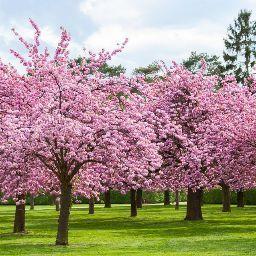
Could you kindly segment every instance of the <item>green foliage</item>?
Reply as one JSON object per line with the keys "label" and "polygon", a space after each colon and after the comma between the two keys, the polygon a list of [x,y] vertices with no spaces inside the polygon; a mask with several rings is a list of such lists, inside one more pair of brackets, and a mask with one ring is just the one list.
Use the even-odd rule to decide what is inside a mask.
{"label": "green foliage", "polygon": [[217,55],[210,55],[206,53],[197,53],[195,50],[193,53],[192,51],[188,59],[184,60],[183,60],[182,64],[189,70],[194,73],[198,72],[201,69],[202,65],[202,60],[204,60],[207,65],[206,70],[206,75],[217,75],[221,76],[223,72],[224,67],[223,66]]}
{"label": "green foliage", "polygon": [[159,192],[147,192],[143,191],[143,199],[144,203],[163,203],[164,199],[164,197],[163,193]]}
{"label": "green foliage", "polygon": [[[220,189],[215,189],[204,193],[203,199],[204,203],[209,204],[222,204],[222,193]],[[164,194],[161,192],[153,192],[143,191],[143,198],[146,203],[152,204],[159,203],[163,203],[164,199]],[[129,204],[130,200],[130,196],[129,192],[126,194],[122,194],[118,191],[111,191],[111,204]],[[253,190],[245,191],[245,201],[246,205],[256,205],[256,189]],[[35,198],[35,205],[48,205],[52,204],[52,197],[48,195],[40,195]],[[179,197],[181,202],[186,202],[186,192],[180,192]],[[231,203],[236,205],[236,193],[231,191]],[[78,197],[82,204],[89,203],[87,199],[83,197]],[[170,193],[171,202],[174,202],[175,197],[174,193]],[[100,201],[95,203],[103,203],[103,195],[100,196]],[[7,205],[12,205],[15,203],[11,200],[9,200]],[[26,203],[29,204],[29,196],[27,196]]]}
{"label": "green foliage", "polygon": [[[203,198],[204,203],[209,204],[221,204],[222,202],[222,191],[219,189],[215,189],[208,192],[205,192]],[[245,204],[248,205],[256,205],[256,191],[255,189],[253,190],[249,190],[244,192],[245,200]],[[231,202],[232,204],[236,204],[237,202],[236,192],[232,191],[231,194]]]}
{"label": "green foliage", "polygon": [[26,216],[27,228],[28,233],[23,235],[12,234],[12,230],[14,211],[14,206],[0,206],[0,256],[37,256],[41,255],[56,256],[82,256],[87,255],[118,256],[139,255],[162,256],[166,255],[177,256],[256,256],[256,248],[255,244],[256,236],[255,215],[256,207],[239,208],[233,207],[231,213],[222,213],[220,205],[203,205],[204,221],[187,222],[183,220],[185,213],[185,206],[181,206],[178,211],[171,207],[164,207],[160,205],[143,206],[136,218],[129,218],[130,209],[129,205],[116,205],[109,209],[104,209],[102,205],[95,205],[95,215],[88,215],[88,205],[72,205],[69,228],[69,246],[54,246],[57,227],[57,219],[58,215],[53,206],[38,206],[31,212],[27,206]]}
{"label": "green foliage", "polygon": [[[35,205],[47,205],[52,204],[53,199],[52,198],[50,195],[40,195],[34,198]],[[9,199],[7,203],[3,204],[6,205],[6,204],[9,205],[13,205],[15,204],[13,200],[11,199]],[[30,203],[29,196],[28,194],[26,197],[26,204],[28,205]],[[1,201],[0,204],[2,204]]]}
{"label": "green foliage", "polygon": [[[126,69],[121,65],[110,65],[106,63],[104,63],[99,69],[100,72],[106,75],[106,77],[120,76],[121,73],[125,73],[126,71]],[[76,64],[79,64],[77,65],[82,66],[83,58],[81,57],[79,57],[75,59]],[[89,59],[85,61],[88,63],[89,63]],[[71,63],[70,66],[72,66]]]}
{"label": "green foliage", "polygon": [[[203,198],[203,202],[207,204],[222,204],[222,191],[219,189],[215,189],[207,192],[204,192]],[[231,202],[232,204],[236,204],[236,194],[235,192],[231,192]]]}
{"label": "green foliage", "polygon": [[[158,203],[163,203],[164,198],[164,194],[161,192],[153,192],[143,191],[143,198],[146,204],[147,203],[151,204]],[[122,194],[118,191],[113,191],[112,189],[111,194],[111,203],[114,204],[129,204],[130,202],[130,195],[129,191],[127,194]],[[48,205],[52,204],[52,197],[48,195],[40,195],[36,197],[35,198],[35,205]],[[82,203],[87,205],[88,201],[86,198],[77,196],[79,197],[74,198],[74,200],[77,199]],[[186,202],[186,195],[183,191],[180,194],[180,201],[184,202],[185,200]],[[95,203],[103,203],[104,196],[102,194],[100,197],[100,201]],[[174,193],[170,193],[171,201],[175,202],[174,201]],[[7,204],[10,205],[14,205],[14,201],[10,199]],[[27,196],[26,201],[27,204],[29,204],[29,196]]]}
{"label": "green foliage", "polygon": [[[53,203],[53,199],[52,196],[46,195],[40,195],[36,197],[35,196],[34,203],[35,201],[35,205],[49,205]],[[26,203],[29,204],[29,198],[27,197]]]}
{"label": "green foliage", "polygon": [[245,79],[251,74],[252,68],[255,64],[256,56],[256,21],[251,19],[251,11],[241,10],[237,18],[234,22],[234,24],[229,26],[227,36],[224,40],[225,46],[225,50],[223,54],[224,61],[227,63],[225,69],[228,74],[232,74],[236,76],[238,82],[244,83]]}
{"label": "green foliage", "polygon": [[245,191],[245,203],[248,205],[255,205],[256,203],[256,190],[254,189],[255,190]]}
{"label": "green foliage", "polygon": [[133,73],[135,75],[140,75],[144,76],[146,81],[151,82],[157,77],[159,77],[160,68],[158,64],[156,62],[152,62],[154,63],[147,65],[149,66],[144,67],[140,67],[136,68],[135,69]]}
{"label": "green foliage", "polygon": [[121,65],[116,66],[114,65],[108,65],[106,62],[104,65],[100,67],[99,71],[100,71],[106,75],[106,76],[111,77],[116,76],[120,76],[121,73],[125,73],[126,71],[126,69]]}

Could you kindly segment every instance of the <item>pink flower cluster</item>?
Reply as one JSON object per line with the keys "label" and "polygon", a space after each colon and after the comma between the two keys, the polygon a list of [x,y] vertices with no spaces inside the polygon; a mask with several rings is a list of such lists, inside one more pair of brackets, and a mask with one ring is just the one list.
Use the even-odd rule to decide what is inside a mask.
{"label": "pink flower cluster", "polygon": [[[193,74],[183,67],[173,63],[172,67],[162,66],[163,74],[152,82],[147,82],[141,77],[128,77],[124,75],[109,78],[100,73],[99,67],[123,49],[127,40],[118,48],[112,52],[102,51],[96,54],[90,52],[83,57],[79,63],[71,59],[68,50],[70,35],[62,27],[60,41],[53,55],[40,45],[40,30],[34,22],[30,21],[35,31],[34,41],[30,44],[14,30],[14,33],[27,50],[27,57],[11,49],[11,51],[26,69],[26,75],[19,74],[13,66],[0,63],[0,92],[1,96],[0,109],[1,127],[0,140],[0,189],[3,194],[3,200],[11,197],[18,203],[24,203],[20,196],[28,194],[50,193],[55,195],[61,193],[63,186],[71,185],[74,197],[78,195],[97,198],[99,194],[111,188],[119,190],[124,193],[131,189],[158,190],[210,189],[219,185],[223,182],[227,184],[233,189],[247,189],[255,187],[256,139],[256,102],[252,90],[239,86],[232,77],[227,77],[221,81],[221,89],[216,89],[221,78],[205,76],[203,68],[198,74]],[[256,80],[252,76],[251,83],[256,84]]]}

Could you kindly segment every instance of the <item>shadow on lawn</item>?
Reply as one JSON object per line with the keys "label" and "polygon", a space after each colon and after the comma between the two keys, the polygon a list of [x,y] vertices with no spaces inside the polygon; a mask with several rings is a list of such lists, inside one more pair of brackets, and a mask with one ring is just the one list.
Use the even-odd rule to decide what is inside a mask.
{"label": "shadow on lawn", "polygon": [[[203,208],[205,220],[201,221],[191,222],[182,220],[185,215],[185,206],[178,211],[158,205],[156,206],[146,206],[141,210],[139,210],[138,218],[129,218],[129,207],[118,206],[111,209],[97,208],[94,216],[88,215],[88,207],[73,208],[70,221],[70,235],[72,239],[76,236],[81,236],[77,241],[81,241],[82,233],[84,230],[84,240],[79,245],[76,240],[68,248],[69,253],[76,250],[78,246],[84,249],[104,247],[101,240],[94,243],[86,241],[86,232],[92,233],[97,231],[102,237],[106,236],[110,233],[116,237],[140,238],[144,241],[151,238],[154,242],[163,239],[166,241],[165,248],[170,251],[176,247],[186,239],[186,244],[183,248],[193,248],[194,244],[194,239],[198,239],[197,244],[199,252],[206,248],[210,248],[217,244],[224,247],[227,239],[232,248],[242,245],[245,249],[256,250],[255,245],[255,240],[250,237],[242,237],[247,233],[256,233],[255,220],[256,207],[251,207],[244,209],[232,209],[233,213],[224,213],[220,212],[220,207],[216,206]],[[67,252],[66,248],[57,247],[53,247],[53,245],[57,229],[57,213],[52,213],[46,218],[45,211],[40,211],[28,212],[27,217],[28,222],[27,226],[28,234],[22,235],[15,235],[11,233],[4,233],[0,235],[0,240],[7,242],[0,245],[0,252],[7,251],[18,250],[20,255],[29,255],[25,253],[33,251],[35,247],[40,246],[40,250],[46,255],[51,255],[53,248],[55,252]],[[144,250],[150,250],[151,247],[147,244],[138,246],[142,255]],[[35,239],[33,244],[28,244],[31,238]],[[53,243],[41,243],[45,239]],[[172,240],[175,240],[176,245],[172,248]],[[0,219],[1,226],[3,225],[4,217]],[[17,238],[23,241],[13,243]],[[113,250],[117,249],[119,245],[116,245]],[[221,250],[221,248],[216,247],[215,250]],[[10,220],[8,211],[8,222]],[[220,239],[225,236],[225,240]],[[235,233],[236,237],[231,236]]]}
{"label": "shadow on lawn", "polygon": [[[73,217],[71,213],[70,224],[70,230],[90,230],[120,232],[130,233],[134,235],[138,233],[141,235],[165,236],[165,235],[169,236],[171,233],[178,237],[181,236],[194,236],[196,231],[197,235],[205,236],[217,232],[222,234],[231,233],[240,233],[255,232],[255,208],[249,209],[248,207],[245,212],[241,209],[238,214],[236,211],[235,214],[216,212],[216,208],[212,214],[211,209],[204,210],[205,220],[193,222],[183,220],[184,216],[185,216],[184,209],[177,215],[176,211],[170,209],[170,216],[165,214],[162,218],[160,210],[163,206],[155,207],[160,209],[153,209],[151,205],[150,209],[146,208],[139,212],[137,218],[132,218],[128,217],[127,209],[124,210],[126,214],[120,213],[123,209],[118,208],[118,212],[116,212],[114,218],[111,209],[96,209],[96,212],[94,216],[88,214],[85,208],[71,209],[77,213]],[[52,230],[57,227],[57,217],[55,216],[48,217],[47,219],[39,214],[28,217],[31,222],[27,227],[32,230]],[[157,220],[158,216],[149,216],[152,212],[157,212],[161,219]],[[117,209],[113,209],[114,212]]]}
{"label": "shadow on lawn", "polygon": [[[125,253],[125,255],[149,255],[159,255],[159,252],[164,253],[167,255],[173,255],[176,251],[180,256],[180,253],[189,253],[185,255],[234,255],[234,250],[235,252],[239,246],[240,255],[255,255],[256,251],[254,238],[232,238],[223,240],[217,239],[197,240],[195,245],[195,241],[191,240],[190,241],[182,239],[180,241],[170,236],[170,239],[161,245],[153,246],[147,242],[136,245],[128,244],[124,245],[114,244],[103,244],[99,242],[92,243],[85,241],[81,243],[77,243],[76,241],[72,241],[70,246],[66,246],[62,247],[56,246],[52,243],[16,243],[0,244],[0,248],[1,256],[6,255],[55,255],[79,255],[104,255],[121,255]],[[40,251],[37,249],[40,248]]]}

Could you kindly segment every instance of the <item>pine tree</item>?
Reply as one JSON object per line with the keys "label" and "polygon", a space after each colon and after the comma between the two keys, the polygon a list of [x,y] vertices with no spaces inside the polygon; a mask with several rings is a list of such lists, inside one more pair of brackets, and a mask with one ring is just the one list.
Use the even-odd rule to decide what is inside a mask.
{"label": "pine tree", "polygon": [[141,67],[135,68],[133,74],[136,75],[140,75],[144,76],[146,81],[151,82],[157,77],[159,77],[160,68],[156,61],[152,63],[145,67]]}
{"label": "pine tree", "polygon": [[246,78],[251,74],[252,68],[255,64],[256,54],[256,21],[253,21],[251,17],[252,14],[251,11],[241,10],[236,20],[234,20],[234,24],[229,26],[228,31],[227,37],[228,38],[224,39],[225,47],[226,48],[223,54],[223,57],[226,64],[225,66],[225,70],[227,74],[234,74],[238,82],[244,83]]}
{"label": "pine tree", "polygon": [[[121,65],[110,65],[106,63],[104,63],[99,69],[99,71],[107,77],[120,76],[120,74],[125,73],[126,71],[126,69]],[[75,62],[82,66],[82,60],[84,60],[80,57],[79,57],[75,59]],[[88,61],[89,63],[89,58]]]}
{"label": "pine tree", "polygon": [[195,50],[193,53],[192,51],[188,59],[183,60],[182,64],[189,70],[194,73],[198,72],[200,69],[202,64],[202,60],[204,60],[205,61],[207,65],[206,70],[206,75],[222,75],[223,69],[223,68],[222,64],[217,55],[210,55],[206,53],[197,53]]}
{"label": "pine tree", "polygon": [[116,65],[118,66],[112,65],[110,65],[106,63],[102,65],[99,70],[104,74],[109,77],[118,76],[120,76],[121,73],[125,73],[126,71],[126,69],[121,65]]}

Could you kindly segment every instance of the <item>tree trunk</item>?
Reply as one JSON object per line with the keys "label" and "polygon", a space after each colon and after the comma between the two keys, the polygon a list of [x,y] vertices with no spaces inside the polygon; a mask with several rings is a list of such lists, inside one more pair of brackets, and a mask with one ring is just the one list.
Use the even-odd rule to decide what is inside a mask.
{"label": "tree trunk", "polygon": [[[25,233],[25,203],[18,203],[20,204],[16,205],[15,217],[14,224],[13,232],[16,233]],[[18,200],[25,200],[25,195],[20,195],[19,197],[18,195]]]}
{"label": "tree trunk", "polygon": [[223,207],[222,208],[222,212],[231,212],[231,200],[230,187],[224,183],[221,184],[222,190],[222,203]]}
{"label": "tree trunk", "polygon": [[60,211],[58,223],[58,231],[56,241],[56,245],[68,245],[68,227],[70,211],[71,201],[71,195],[72,185],[69,183],[65,184],[61,184],[61,188],[60,207]]}
{"label": "tree trunk", "polygon": [[53,205],[51,206],[55,205],[56,196],[55,195],[51,195],[50,199],[51,197],[51,201],[50,205]]}
{"label": "tree trunk", "polygon": [[90,198],[89,201],[89,214],[94,214],[94,198]]}
{"label": "tree trunk", "polygon": [[58,196],[56,197],[55,198],[55,203],[54,201],[56,211],[60,211],[60,197]]}
{"label": "tree trunk", "polygon": [[34,195],[30,195],[30,210],[34,210]]}
{"label": "tree trunk", "polygon": [[185,219],[186,220],[201,220],[203,219],[202,214],[201,207],[202,193],[202,189],[199,189],[194,192],[191,188],[188,189],[187,202],[187,213]]}
{"label": "tree trunk", "polygon": [[243,208],[245,204],[244,201],[244,191],[241,189],[237,191],[237,207],[239,207]]}
{"label": "tree trunk", "polygon": [[179,210],[179,192],[177,189],[175,192],[175,210]]}
{"label": "tree trunk", "polygon": [[50,195],[51,200],[51,204],[49,205],[55,205],[55,196],[54,195]]}
{"label": "tree trunk", "polygon": [[169,206],[170,204],[170,194],[169,190],[165,190],[164,193],[164,206]]}
{"label": "tree trunk", "polygon": [[136,190],[132,189],[130,191],[130,196],[131,212],[131,217],[136,217],[137,215],[137,211],[136,196]]}
{"label": "tree trunk", "polygon": [[104,193],[104,198],[105,208],[111,208],[111,194],[110,189],[108,190]]}
{"label": "tree trunk", "polygon": [[137,208],[141,208],[140,209],[142,208],[143,193],[142,189],[138,189],[137,191],[137,195],[136,202]]}
{"label": "tree trunk", "polygon": [[202,189],[201,202],[201,206],[205,205],[204,204],[204,191]]}

